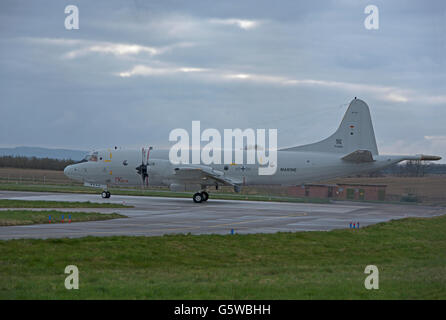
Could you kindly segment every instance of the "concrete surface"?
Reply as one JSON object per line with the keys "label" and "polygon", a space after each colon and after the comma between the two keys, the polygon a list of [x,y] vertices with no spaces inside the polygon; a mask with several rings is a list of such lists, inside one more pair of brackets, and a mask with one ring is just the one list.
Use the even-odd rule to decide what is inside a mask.
{"label": "concrete surface", "polygon": [[155,236],[180,233],[203,234],[230,234],[232,228],[235,233],[265,233],[328,230],[349,227],[350,222],[360,222],[360,227],[380,222],[409,217],[430,217],[446,214],[446,208],[411,205],[339,202],[332,204],[289,203],[229,200],[212,200],[212,194],[208,202],[199,204],[192,203],[192,199],[155,197],[125,196],[112,195],[111,199],[102,199],[99,195],[4,191],[0,191],[0,199],[109,202],[133,205],[134,208],[105,208],[84,209],[80,208],[60,209],[65,212],[74,211],[92,211],[106,213],[116,212],[128,216],[128,218],[89,222],[0,227],[0,240],[23,238],[51,238],[124,235],[131,236]]}

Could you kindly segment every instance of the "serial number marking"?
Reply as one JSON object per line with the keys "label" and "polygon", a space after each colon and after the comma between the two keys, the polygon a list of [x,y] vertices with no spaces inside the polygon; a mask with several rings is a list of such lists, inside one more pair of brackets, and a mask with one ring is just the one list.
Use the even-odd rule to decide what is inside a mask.
{"label": "serial number marking", "polygon": [[296,172],[297,169],[295,168],[280,168],[280,171],[285,172]]}

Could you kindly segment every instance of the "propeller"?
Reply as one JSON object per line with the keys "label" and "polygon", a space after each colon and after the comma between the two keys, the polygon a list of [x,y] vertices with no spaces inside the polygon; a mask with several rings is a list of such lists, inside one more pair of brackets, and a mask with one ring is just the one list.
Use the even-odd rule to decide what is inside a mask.
{"label": "propeller", "polygon": [[142,161],[140,166],[136,167],[137,172],[140,176],[141,174],[142,182],[143,186],[148,186],[149,179],[148,170],[148,163],[150,154],[150,150],[152,150],[152,147],[147,148],[149,149],[142,148]]}

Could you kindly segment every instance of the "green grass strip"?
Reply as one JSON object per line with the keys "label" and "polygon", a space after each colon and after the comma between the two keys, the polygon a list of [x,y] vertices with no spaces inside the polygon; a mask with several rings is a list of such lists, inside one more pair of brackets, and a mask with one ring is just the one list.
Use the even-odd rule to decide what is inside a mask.
{"label": "green grass strip", "polygon": [[[0,211],[0,226],[6,226],[25,225],[50,223],[49,217],[51,216],[51,223],[69,223],[69,219],[71,216],[71,222],[82,222],[89,221],[106,220],[118,218],[124,218],[125,216],[116,213],[106,214],[94,212],[65,212],[54,210],[37,211],[27,210],[7,210],[3,211]],[[64,220],[61,218],[64,217]]]}
{"label": "green grass strip", "polygon": [[56,201],[30,200],[20,200],[0,199],[0,208],[128,208],[133,206],[131,206],[115,203],[99,203],[87,201],[85,202]]}
{"label": "green grass strip", "polygon": [[[173,235],[157,237],[91,237],[75,239],[35,240],[20,240],[0,241],[0,299],[446,299],[446,216],[431,218],[411,218],[387,222],[360,229],[348,229],[325,232],[308,232],[240,235]],[[64,270],[67,265],[76,265],[79,269],[79,290],[66,290],[64,286],[65,277]],[[367,290],[364,286],[366,265],[376,265],[379,270],[379,290]]]}

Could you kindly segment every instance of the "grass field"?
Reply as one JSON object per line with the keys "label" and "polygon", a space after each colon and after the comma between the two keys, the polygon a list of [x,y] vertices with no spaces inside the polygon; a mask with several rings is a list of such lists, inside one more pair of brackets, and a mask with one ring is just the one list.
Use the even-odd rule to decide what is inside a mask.
{"label": "grass field", "polygon": [[63,171],[51,170],[34,169],[16,168],[0,167],[0,182],[5,183],[25,183],[34,184],[32,183],[43,184],[45,183],[50,184],[77,185],[83,185],[80,183],[70,179],[64,175]]}
{"label": "grass field", "polygon": [[[68,223],[69,216],[71,216],[71,222],[93,221],[114,219],[117,218],[125,218],[125,216],[114,213],[110,214],[106,214],[91,212],[63,212],[55,210],[36,211],[28,210],[7,210],[3,211],[0,211],[0,226],[28,225],[33,224],[38,224],[49,223],[49,216],[51,216],[51,223],[62,223]],[[65,220],[64,222],[62,220],[62,216],[64,216]]]}
{"label": "grass field", "polygon": [[[446,216],[427,219],[412,218],[383,223],[357,230],[348,229],[325,232],[309,232],[220,236],[216,235],[172,235],[160,237],[117,237],[45,240],[22,240],[0,241],[0,299],[346,299],[446,299]],[[368,290],[364,289],[365,267],[372,264],[379,268],[379,290]],[[67,265],[76,265],[79,269],[79,290],[66,290],[64,286],[65,275],[64,270]]]}
{"label": "grass field", "polygon": [[84,202],[55,201],[28,200],[20,200],[0,199],[0,208],[130,208],[134,206],[130,206],[116,203],[97,203],[88,201]]}

